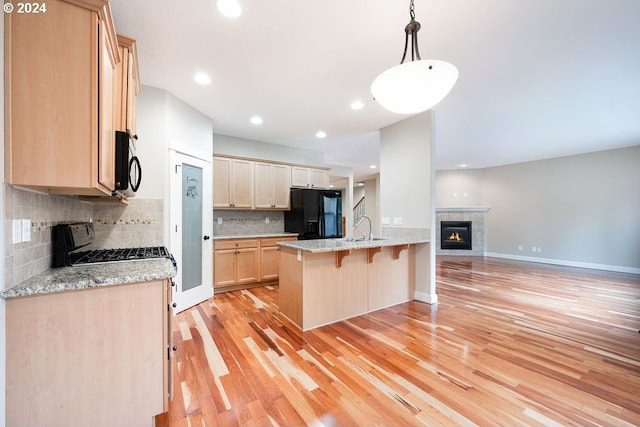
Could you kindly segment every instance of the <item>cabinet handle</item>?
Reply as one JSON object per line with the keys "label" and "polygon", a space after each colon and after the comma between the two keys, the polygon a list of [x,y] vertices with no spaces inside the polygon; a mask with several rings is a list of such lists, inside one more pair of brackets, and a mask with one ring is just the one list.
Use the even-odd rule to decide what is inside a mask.
{"label": "cabinet handle", "polygon": [[177,351],[177,346],[174,345],[172,348],[173,351]]}
{"label": "cabinet handle", "polygon": [[175,283],[172,279],[171,281],[171,286],[174,287],[177,285]]}

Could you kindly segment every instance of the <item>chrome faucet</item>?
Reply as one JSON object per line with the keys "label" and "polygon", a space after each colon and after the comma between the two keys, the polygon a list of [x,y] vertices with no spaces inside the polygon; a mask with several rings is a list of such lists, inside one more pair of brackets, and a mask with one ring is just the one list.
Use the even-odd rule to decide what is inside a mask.
{"label": "chrome faucet", "polygon": [[368,240],[372,240],[372,225],[371,221],[369,217],[365,215],[362,215],[353,226],[354,230],[359,226],[361,222],[365,219],[368,221],[369,225],[369,229]]}

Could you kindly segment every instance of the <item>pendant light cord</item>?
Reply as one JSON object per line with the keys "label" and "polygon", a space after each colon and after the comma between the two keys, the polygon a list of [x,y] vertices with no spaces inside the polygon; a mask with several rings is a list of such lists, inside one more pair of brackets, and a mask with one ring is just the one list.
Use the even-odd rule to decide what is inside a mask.
{"label": "pendant light cord", "polygon": [[411,21],[405,26],[405,44],[404,51],[400,64],[404,63],[407,53],[409,38],[411,36],[411,61],[417,60],[421,60],[418,47],[417,33],[421,27],[420,23],[415,20],[414,1],[410,0],[410,15]]}

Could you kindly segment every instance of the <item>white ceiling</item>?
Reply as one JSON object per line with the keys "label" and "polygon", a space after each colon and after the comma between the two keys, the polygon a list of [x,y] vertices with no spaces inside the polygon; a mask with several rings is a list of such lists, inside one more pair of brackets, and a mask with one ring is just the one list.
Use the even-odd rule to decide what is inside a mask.
{"label": "white ceiling", "polygon": [[[357,180],[372,172],[367,166],[378,163],[379,129],[408,117],[384,111],[371,97],[368,86],[379,73],[400,62],[404,45],[404,26],[409,22],[408,1],[384,0],[240,0],[244,14],[232,20],[218,13],[214,0],[110,0],[117,31],[137,39],[142,84],[164,89],[211,117],[215,133],[322,151],[327,163],[353,167]],[[640,144],[640,0],[415,0],[416,19],[423,25],[418,35],[421,57],[449,61],[458,67],[460,78],[447,98],[436,107],[436,168],[450,169],[461,163],[478,168],[629,146]],[[192,77],[198,71],[206,72],[214,81],[208,87],[195,84]],[[265,118],[259,128],[248,123],[254,113]],[[365,107],[359,111],[350,110],[351,101],[361,99]],[[322,128],[328,137],[319,141],[314,134]]]}

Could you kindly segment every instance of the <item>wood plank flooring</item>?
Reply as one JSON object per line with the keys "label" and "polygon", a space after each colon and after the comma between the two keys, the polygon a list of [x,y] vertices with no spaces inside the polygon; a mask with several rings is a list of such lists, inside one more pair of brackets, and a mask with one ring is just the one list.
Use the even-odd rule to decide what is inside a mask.
{"label": "wood plank flooring", "polygon": [[639,426],[640,418],[640,276],[477,257],[437,257],[438,304],[433,306],[413,301],[311,331],[302,333],[278,313],[277,285],[218,294],[214,298],[178,315],[174,323],[174,342],[178,346],[174,396],[169,413],[157,418],[157,425],[182,426],[411,426],[415,425],[544,426],[574,425],[585,426]]}

